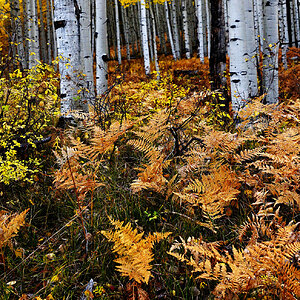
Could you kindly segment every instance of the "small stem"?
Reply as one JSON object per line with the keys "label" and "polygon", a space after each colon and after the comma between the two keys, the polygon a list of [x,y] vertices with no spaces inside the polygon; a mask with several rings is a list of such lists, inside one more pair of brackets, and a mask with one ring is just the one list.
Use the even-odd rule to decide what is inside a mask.
{"label": "small stem", "polygon": [[67,160],[71,175],[71,176],[73,183],[76,197],[77,203],[79,210],[79,214],[78,212],[81,222],[81,223],[83,230],[86,243],[89,241],[87,241],[86,230],[84,224],[84,222],[82,214],[82,207],[80,203],[78,192],[75,181],[72,170],[69,158],[67,155]]}

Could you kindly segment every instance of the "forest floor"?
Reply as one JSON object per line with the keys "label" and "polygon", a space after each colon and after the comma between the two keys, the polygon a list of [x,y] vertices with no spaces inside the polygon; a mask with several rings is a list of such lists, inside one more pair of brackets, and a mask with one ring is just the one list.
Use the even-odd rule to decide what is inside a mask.
{"label": "forest floor", "polygon": [[[169,57],[160,57],[161,78],[158,82],[154,73],[151,78],[144,77],[142,60],[124,61],[121,69],[114,61],[109,64],[109,82],[112,87],[105,100],[109,105],[108,111],[96,107],[93,117],[79,117],[73,125],[63,129],[56,127],[57,117],[43,131],[44,136],[51,135],[51,141],[39,147],[27,148],[20,161],[32,158],[39,158],[38,170],[30,181],[16,180],[0,185],[0,299],[210,299],[298,299],[300,283],[300,236],[299,231],[300,187],[300,49],[290,49],[289,54],[289,69],[284,71],[280,66],[280,105],[261,105],[261,98],[255,99],[244,108],[235,121],[222,107],[222,94],[209,91],[209,73],[208,60],[202,65],[197,58],[175,62]],[[39,109],[44,109],[46,103],[39,101]],[[41,77],[39,87],[49,79]],[[26,215],[9,214],[27,211]]]}

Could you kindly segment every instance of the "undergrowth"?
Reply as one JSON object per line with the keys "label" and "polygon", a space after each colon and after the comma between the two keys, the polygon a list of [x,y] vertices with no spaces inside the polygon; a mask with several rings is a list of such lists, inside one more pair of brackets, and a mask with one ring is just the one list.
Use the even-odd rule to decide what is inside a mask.
{"label": "undergrowth", "polygon": [[[280,105],[262,105],[259,97],[239,112],[239,117],[234,120],[218,101],[218,95],[208,90],[208,66],[198,67],[195,58],[174,63],[167,59],[161,61],[162,80],[146,79],[135,71],[141,68],[138,60],[125,65],[123,75],[110,75],[118,82],[109,95],[111,111],[104,121],[97,112],[80,118],[75,125],[64,130],[48,126],[40,134],[51,134],[52,142],[44,144],[40,151],[45,156],[39,172],[27,183],[20,177],[1,182],[0,246],[0,295],[1,299],[103,299],[241,299],[297,299],[299,295],[300,266],[299,255],[300,251],[299,230],[300,133],[299,96],[286,82],[281,88],[284,96]],[[289,78],[292,86],[296,78],[287,74],[297,72],[298,64],[282,74],[282,78]],[[173,70],[202,70],[192,76],[181,73],[174,74]],[[39,155],[35,149],[27,149],[29,156]],[[19,210],[19,215],[7,212]]]}

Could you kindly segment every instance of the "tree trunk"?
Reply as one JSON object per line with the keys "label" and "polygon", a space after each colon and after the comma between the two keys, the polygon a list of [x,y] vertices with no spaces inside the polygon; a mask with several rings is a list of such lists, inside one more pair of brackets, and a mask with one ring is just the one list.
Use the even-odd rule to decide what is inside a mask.
{"label": "tree trunk", "polygon": [[223,4],[222,0],[211,0],[211,40],[210,63],[210,68],[211,90],[226,89],[226,79],[225,75],[226,67],[226,50],[224,35],[225,37],[225,29],[223,9]]}
{"label": "tree trunk", "polygon": [[[88,104],[92,105],[95,95],[93,75],[93,59],[92,40],[91,23],[92,25],[91,12],[91,0],[79,0],[80,14],[80,55],[82,68],[84,75],[83,82],[83,87],[81,95],[85,100]],[[88,111],[88,105],[84,105],[84,111]]]}
{"label": "tree trunk", "polygon": [[122,62],[121,53],[121,43],[120,28],[119,13],[118,0],[116,0],[114,1],[115,5],[115,17],[116,33],[117,47],[117,51],[118,63],[120,66]]}
{"label": "tree trunk", "polygon": [[185,47],[185,52],[187,59],[189,59],[191,58],[190,43],[190,39],[188,22],[187,7],[187,5],[186,0],[182,0],[182,8],[183,26],[184,37]]}
{"label": "tree trunk", "polygon": [[75,108],[74,101],[77,96],[77,91],[79,88],[79,80],[78,75],[81,70],[80,57],[79,19],[80,17],[77,2],[73,0],[65,0],[64,2],[56,0],[54,4],[55,9],[54,13],[55,17],[55,24],[57,39],[57,44],[59,59],[60,83],[61,105],[61,113],[68,116],[70,115],[70,111]]}
{"label": "tree trunk", "polygon": [[229,45],[230,67],[231,96],[233,112],[237,112],[247,103],[249,95],[249,89],[248,68],[246,60],[247,56],[246,51],[246,34],[244,9],[244,0],[229,0],[228,3],[229,25]]}
{"label": "tree trunk", "polygon": [[96,34],[95,32],[96,40],[96,89],[98,97],[104,95],[107,91],[107,70],[108,52],[107,29],[107,19],[106,0],[96,0],[96,6],[95,4],[96,12]]}
{"label": "tree trunk", "polygon": [[140,25],[141,25],[142,37],[143,52],[145,71],[145,73],[148,77],[150,74],[150,61],[149,44],[149,40],[147,26],[146,7],[146,5],[145,0],[141,0],[140,11],[141,18]]}
{"label": "tree trunk", "polygon": [[36,8],[36,1],[34,0],[27,0],[26,5],[27,13],[28,33],[27,31],[28,43],[28,67],[31,68],[35,66],[40,59],[39,48],[39,39],[38,24],[38,20]]}
{"label": "tree trunk", "polygon": [[204,63],[204,43],[203,20],[203,1],[201,0],[197,0],[197,15],[198,23],[197,27],[198,37],[199,46],[198,50],[199,56],[201,63]]}
{"label": "tree trunk", "polygon": [[266,95],[265,101],[269,104],[278,102],[278,44],[279,40],[278,31],[278,0],[264,0],[263,10],[264,14],[264,29],[263,62],[263,88]]}

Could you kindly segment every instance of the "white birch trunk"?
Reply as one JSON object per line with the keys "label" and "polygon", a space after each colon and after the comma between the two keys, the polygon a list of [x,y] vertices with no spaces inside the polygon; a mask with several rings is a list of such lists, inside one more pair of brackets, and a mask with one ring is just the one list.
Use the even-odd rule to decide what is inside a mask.
{"label": "white birch trunk", "polygon": [[115,5],[115,13],[116,31],[117,47],[117,51],[118,63],[120,66],[122,62],[121,53],[121,43],[120,28],[119,13],[118,0],[116,0],[114,1]]}
{"label": "white birch trunk", "polygon": [[171,28],[169,14],[168,1],[165,1],[164,4],[165,8],[165,12],[167,25],[169,39],[172,53],[174,60],[177,60],[177,57],[175,48],[174,43],[173,36]]}
{"label": "white birch trunk", "polygon": [[145,0],[141,0],[140,11],[140,15],[141,17],[140,21],[142,36],[143,53],[144,61],[145,73],[147,76],[150,75],[150,60],[149,45],[149,41],[147,25],[146,9],[146,5]]}
{"label": "white birch trunk", "polygon": [[55,8],[54,14],[55,16],[55,25],[57,37],[57,41],[58,53],[60,60],[59,59],[60,82],[61,106],[61,115],[70,116],[70,111],[75,108],[74,101],[78,97],[77,92],[79,88],[79,80],[78,75],[81,70],[80,57],[79,21],[78,15],[76,15],[76,7],[73,0],[68,0],[62,1],[56,0],[54,4]]}
{"label": "white birch trunk", "polygon": [[34,0],[27,0],[26,5],[27,12],[28,32],[27,36],[28,36],[28,67],[31,68],[37,65],[38,61],[40,60],[39,49],[39,40],[38,23],[38,19],[36,7],[36,1]]}
{"label": "white birch trunk", "polygon": [[279,40],[278,29],[278,0],[264,0],[264,28],[263,65],[263,87],[266,94],[266,103],[270,104],[278,102],[278,44]]}
{"label": "white birch trunk", "polygon": [[96,12],[96,70],[96,89],[98,97],[104,95],[107,91],[107,68],[108,52],[107,29],[107,19],[106,0],[96,0],[96,6],[95,4]]}
{"label": "white birch trunk", "polygon": [[182,8],[183,26],[184,37],[185,47],[185,52],[187,59],[189,59],[191,58],[190,43],[190,39],[188,21],[187,9],[187,5],[186,0],[182,0]]}
{"label": "white birch trunk", "polygon": [[282,62],[285,70],[286,69],[288,68],[287,62],[287,58],[288,42],[288,28],[287,13],[286,0],[281,0],[280,3],[281,19],[282,27],[281,34],[282,52]]}
{"label": "white birch trunk", "polygon": [[156,27],[154,15],[153,11],[150,5],[150,11],[152,22],[152,34],[153,44],[154,58],[156,73],[157,80],[160,80],[160,72],[158,59],[157,50],[156,35],[157,37],[156,31]]}
{"label": "white birch trunk", "polygon": [[[91,0],[79,0],[78,2],[80,10],[80,56],[81,60],[82,70],[84,74],[83,83],[84,81],[82,92],[81,94],[84,100],[86,100],[88,104],[92,105],[93,100],[95,95],[94,87],[93,72],[93,60],[92,41],[91,22],[92,24],[91,17]],[[88,112],[88,105],[84,105],[84,110]]]}
{"label": "white birch trunk", "polygon": [[17,44],[18,61],[19,61],[21,68],[27,68],[27,64],[25,54],[24,45],[23,43],[24,39],[22,29],[22,25],[20,11],[20,7],[19,0],[12,0],[10,1],[11,13],[11,18],[12,20],[15,37],[16,37],[15,40]]}
{"label": "white birch trunk", "polygon": [[294,11],[293,9],[294,19],[295,31],[295,35],[296,43],[297,47],[299,47],[300,39],[299,22],[299,17],[298,2],[297,0],[293,0],[293,5]]}
{"label": "white birch trunk", "polygon": [[264,31],[263,26],[263,10],[262,1],[264,0],[253,0],[255,1],[256,13],[257,18],[258,22],[258,27],[259,39],[261,50],[263,46]]}
{"label": "white birch trunk", "polygon": [[248,56],[247,59],[248,68],[249,88],[250,94],[252,97],[257,96],[258,92],[257,69],[257,54],[258,56],[255,38],[254,22],[253,5],[253,0],[246,0],[248,1],[244,1],[245,9],[245,16],[246,26],[245,30],[246,36],[245,35],[246,41],[246,48]]}
{"label": "white birch trunk", "polygon": [[128,12],[125,10],[127,9],[122,6],[121,7],[121,11],[123,23],[124,36],[126,48],[127,60],[130,61],[130,45],[129,38],[130,34],[129,33],[129,29],[128,20],[126,12]]}
{"label": "white birch trunk", "polygon": [[171,5],[172,19],[173,31],[173,35],[175,43],[174,42],[175,47],[176,59],[180,59],[180,47],[179,34],[177,22],[177,14],[176,5],[175,1],[177,0],[172,0]]}
{"label": "white birch trunk", "polygon": [[211,17],[210,13],[209,0],[205,0],[205,7],[207,19],[207,24],[206,22],[207,29],[206,27],[207,35],[207,48],[208,58],[210,58],[211,48]]}
{"label": "white birch trunk", "polygon": [[42,0],[39,0],[39,12],[40,30],[40,45],[41,59],[43,62],[47,62],[47,49],[48,51],[47,42],[45,28],[43,12],[43,5]]}
{"label": "white birch trunk", "polygon": [[247,103],[249,96],[249,90],[248,67],[246,61],[245,21],[244,10],[244,0],[229,0],[228,3],[229,27],[229,45],[230,67],[231,91],[232,107],[233,111],[237,112]]}
{"label": "white birch trunk", "polygon": [[197,27],[198,39],[199,45],[198,50],[199,56],[201,63],[204,63],[204,43],[203,18],[203,1],[201,0],[197,0],[197,16],[198,22]]}

